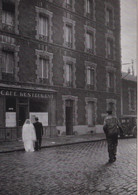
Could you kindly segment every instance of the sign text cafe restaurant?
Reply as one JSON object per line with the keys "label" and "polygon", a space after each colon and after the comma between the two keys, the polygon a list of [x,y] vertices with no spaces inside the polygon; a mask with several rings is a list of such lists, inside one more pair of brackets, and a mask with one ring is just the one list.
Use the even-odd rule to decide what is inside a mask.
{"label": "sign text cafe restaurant", "polygon": [[42,122],[44,127],[44,136],[52,136],[56,135],[56,94],[54,90],[35,89],[19,88],[5,88],[0,87],[0,140],[12,140],[21,139],[22,127],[26,119],[30,118],[33,123],[35,119],[33,118],[38,117],[40,122]]}

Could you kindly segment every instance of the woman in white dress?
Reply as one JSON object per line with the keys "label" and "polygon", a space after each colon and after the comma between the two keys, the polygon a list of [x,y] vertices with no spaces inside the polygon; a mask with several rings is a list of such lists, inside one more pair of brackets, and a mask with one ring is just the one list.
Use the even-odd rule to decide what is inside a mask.
{"label": "woman in white dress", "polygon": [[30,120],[31,119],[26,119],[26,120],[22,128],[22,139],[24,143],[24,147],[26,152],[34,152],[34,143],[36,140],[36,135],[34,127]]}

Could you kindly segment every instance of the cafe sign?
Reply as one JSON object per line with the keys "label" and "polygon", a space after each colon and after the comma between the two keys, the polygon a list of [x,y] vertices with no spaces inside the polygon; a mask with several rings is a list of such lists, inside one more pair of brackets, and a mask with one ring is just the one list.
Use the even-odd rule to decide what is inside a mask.
{"label": "cafe sign", "polygon": [[53,94],[42,93],[40,92],[41,93],[37,92],[23,92],[19,91],[9,90],[2,89],[1,91],[0,89],[0,96],[6,96],[19,97],[34,98],[42,98],[49,99],[53,98]]}

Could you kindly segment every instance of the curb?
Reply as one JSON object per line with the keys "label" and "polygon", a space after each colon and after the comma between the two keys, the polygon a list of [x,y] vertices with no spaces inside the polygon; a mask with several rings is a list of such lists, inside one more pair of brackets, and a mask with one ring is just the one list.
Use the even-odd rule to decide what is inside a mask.
{"label": "curb", "polygon": [[[93,142],[97,142],[101,141],[106,140],[106,138],[102,138],[102,139],[93,140],[81,141],[75,142],[65,143],[50,145],[40,147],[43,148],[47,148],[58,147],[66,145],[64,146],[68,145],[71,145],[85,143]],[[24,151],[24,149],[22,148],[20,149],[16,149],[5,151],[0,151],[0,154],[4,153],[8,153],[15,152]]]}

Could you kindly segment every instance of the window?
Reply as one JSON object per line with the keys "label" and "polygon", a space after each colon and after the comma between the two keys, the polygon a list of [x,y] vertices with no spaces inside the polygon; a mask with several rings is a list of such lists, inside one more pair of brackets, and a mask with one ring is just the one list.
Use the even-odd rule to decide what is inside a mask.
{"label": "window", "polygon": [[90,0],[86,0],[86,13],[89,14],[90,14],[91,11],[90,6],[91,8],[91,4]]}
{"label": "window", "polygon": [[39,58],[39,78],[46,79],[48,79],[48,74],[49,64],[49,60],[43,58]]}
{"label": "window", "polygon": [[52,27],[52,21],[53,13],[48,10],[44,8],[39,7],[35,7],[36,11],[36,19],[35,17],[36,21],[36,39],[38,39],[43,41],[52,43],[53,42],[52,38],[53,34]]}
{"label": "window", "polygon": [[43,36],[48,37],[48,17],[42,16],[44,15],[39,15],[39,34]]}
{"label": "window", "polygon": [[135,110],[135,94],[134,90],[130,90],[130,106],[131,110]]}
{"label": "window", "polygon": [[113,7],[110,5],[111,6],[107,5],[106,4],[105,13],[105,17],[106,25],[109,27],[113,27],[113,18],[114,16],[113,13],[114,15],[113,11]]}
{"label": "window", "polygon": [[66,25],[66,36],[65,34],[66,40],[66,46],[71,47],[72,47],[72,26],[68,25]]}
{"label": "window", "polygon": [[15,5],[14,4],[9,2],[3,1],[2,4],[2,23],[10,26],[14,26],[15,14]]}
{"label": "window", "polygon": [[67,86],[72,86],[73,82],[73,75],[72,68],[72,64],[66,64],[66,82]]}
{"label": "window", "polygon": [[107,77],[107,87],[110,88],[114,88],[114,74],[112,72],[108,72]]}
{"label": "window", "polygon": [[91,26],[84,25],[85,33],[85,50],[84,51],[89,53],[96,54],[96,29]]}
{"label": "window", "polygon": [[112,26],[112,22],[113,18],[112,10],[108,8],[107,7],[106,14],[106,22],[108,26]]}
{"label": "window", "polygon": [[68,8],[72,8],[72,0],[65,0],[66,2],[66,7]]}
{"label": "window", "polygon": [[107,57],[111,59],[113,59],[113,40],[111,39],[107,39]]}
{"label": "window", "polygon": [[88,102],[88,126],[93,126],[95,122],[95,118],[94,117],[95,115],[94,102]]}
{"label": "window", "polygon": [[88,50],[92,50],[93,48],[93,34],[88,32],[86,34],[86,47]]}
{"label": "window", "polygon": [[2,62],[3,60],[2,65],[2,72],[7,73],[13,74],[14,66],[14,53],[9,51],[2,51]]}
{"label": "window", "polygon": [[87,71],[87,85],[94,85],[94,84],[95,70],[94,69],[88,68]]}

